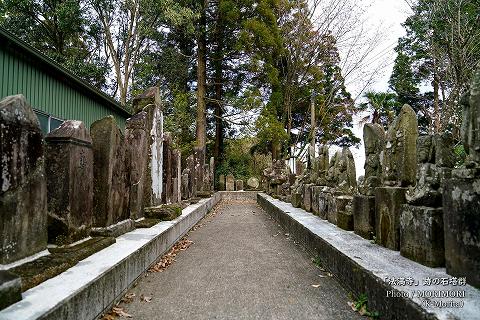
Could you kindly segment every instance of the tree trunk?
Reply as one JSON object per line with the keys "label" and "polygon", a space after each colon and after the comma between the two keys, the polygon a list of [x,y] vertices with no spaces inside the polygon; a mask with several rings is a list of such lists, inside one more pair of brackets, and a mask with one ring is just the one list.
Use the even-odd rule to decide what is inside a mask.
{"label": "tree trunk", "polygon": [[199,23],[197,44],[198,48],[197,57],[197,108],[196,125],[197,123],[196,132],[196,145],[205,151],[206,147],[206,99],[205,101],[206,93],[206,10],[208,2],[207,0],[200,0],[202,6],[201,17]]}
{"label": "tree trunk", "polygon": [[439,80],[437,70],[436,61],[434,58],[434,75],[433,82],[434,104],[434,130],[432,130],[435,134],[440,132],[441,130],[440,112],[439,107]]}
{"label": "tree trunk", "polygon": [[224,144],[223,129],[223,124],[222,120],[223,114],[222,106],[223,100],[223,67],[224,53],[223,55],[224,45],[223,18],[219,9],[217,7],[218,12],[215,36],[216,47],[215,60],[215,101],[215,144],[214,148],[215,168],[223,161],[223,148]]}

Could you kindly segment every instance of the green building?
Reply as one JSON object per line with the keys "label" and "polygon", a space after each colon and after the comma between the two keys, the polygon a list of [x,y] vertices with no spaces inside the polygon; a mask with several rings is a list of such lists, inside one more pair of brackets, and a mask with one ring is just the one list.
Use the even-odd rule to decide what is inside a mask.
{"label": "green building", "polygon": [[85,82],[32,47],[23,42],[4,29],[0,28],[0,100],[7,95],[23,94],[34,109],[39,119],[43,132],[47,133],[58,127],[65,120],[81,120],[88,128],[95,121],[112,114],[116,119],[120,128],[124,130],[126,118],[130,117],[130,113],[123,109],[119,103],[97,89]]}

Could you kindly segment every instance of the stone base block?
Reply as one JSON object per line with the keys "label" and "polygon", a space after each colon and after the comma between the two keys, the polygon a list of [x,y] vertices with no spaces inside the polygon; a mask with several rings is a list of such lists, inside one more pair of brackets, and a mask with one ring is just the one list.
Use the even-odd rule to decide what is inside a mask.
{"label": "stone base block", "polygon": [[161,205],[161,206],[145,208],[145,217],[148,218],[159,219],[163,221],[167,221],[172,220],[176,218],[182,214],[182,210],[180,206],[176,205]]}
{"label": "stone base block", "polygon": [[357,195],[359,196],[354,196],[353,201],[354,228],[354,232],[364,238],[369,240],[372,239],[375,234],[375,196],[367,196]]}
{"label": "stone base block", "polygon": [[445,261],[443,212],[442,208],[435,208],[414,206],[406,204],[403,208],[400,218],[400,251],[401,255],[424,265],[431,267],[439,267],[443,266]]}
{"label": "stone base block", "polygon": [[303,193],[303,199],[302,208],[306,211],[311,212],[312,210],[312,191],[313,185],[311,184],[307,184],[304,186]]}
{"label": "stone base block", "polygon": [[131,219],[127,219],[125,220],[120,222],[114,225],[108,226],[108,227],[92,228],[90,235],[94,237],[117,237],[131,231],[135,229],[135,221]]}
{"label": "stone base block", "polygon": [[321,193],[322,189],[322,187],[320,186],[313,186],[312,189],[312,202],[311,200],[312,206],[312,212],[316,215],[318,216],[319,214],[319,194]]}
{"label": "stone base block", "polygon": [[445,253],[447,273],[453,276],[460,277],[466,277],[468,283],[480,289],[480,178],[473,179],[458,179],[447,180],[444,186],[443,202],[445,229]]}
{"label": "stone base block", "polygon": [[402,205],[406,203],[405,195],[408,188],[396,187],[381,187],[376,189],[375,202],[375,219],[376,241],[379,244],[387,248],[394,250],[400,250],[400,217],[402,210]]}
{"label": "stone base block", "polygon": [[291,202],[293,207],[298,208],[300,208],[303,201],[301,193],[292,193],[291,198]]}
{"label": "stone base block", "polygon": [[337,226],[342,229],[349,231],[350,231],[354,230],[354,217],[352,213],[343,211],[338,211],[337,214]]}
{"label": "stone base block", "polygon": [[244,190],[243,181],[244,180],[236,180],[235,185],[236,192],[237,191],[242,191]]}
{"label": "stone base block", "polygon": [[4,309],[10,305],[19,301],[22,299],[21,292],[21,278],[7,271],[0,270],[0,310]]}

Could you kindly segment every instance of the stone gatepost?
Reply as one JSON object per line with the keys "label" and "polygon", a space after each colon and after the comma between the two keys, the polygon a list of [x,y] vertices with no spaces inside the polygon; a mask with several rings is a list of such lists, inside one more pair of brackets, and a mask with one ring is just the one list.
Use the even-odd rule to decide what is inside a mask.
{"label": "stone gatepost", "polygon": [[375,188],[380,186],[381,172],[382,174],[380,155],[385,147],[385,132],[383,128],[380,124],[365,124],[363,130],[363,134],[365,150],[365,174],[363,182],[358,187],[359,194],[354,196],[353,203],[354,225],[354,232],[362,237],[366,239],[372,239],[375,234]]}
{"label": "stone gatepost", "polygon": [[23,95],[8,96],[0,101],[0,148],[1,152],[0,171],[0,235],[0,264],[8,264],[46,249],[47,245],[47,187],[45,178],[44,153],[43,137],[38,119]]}
{"label": "stone gatepost", "polygon": [[411,187],[406,194],[407,204],[403,205],[403,209],[400,218],[400,249],[401,255],[425,265],[432,267],[439,267],[444,265],[445,258],[444,245],[444,228],[442,204],[442,194],[441,185],[444,180],[451,177],[451,168],[454,164],[453,141],[451,134],[446,133],[441,135],[419,137],[417,141],[417,159],[418,163],[417,180],[415,187]]}
{"label": "stone gatepost", "polygon": [[445,232],[445,253],[447,274],[458,277],[466,277],[467,282],[480,289],[480,69],[474,75],[469,95],[464,98],[463,105],[463,113],[462,136],[467,158],[463,166],[452,171],[452,178],[445,181],[443,188],[443,201]]}
{"label": "stone gatepost", "polygon": [[228,174],[226,178],[226,191],[235,191],[235,180],[233,175],[232,174]]}
{"label": "stone gatepost", "polygon": [[134,98],[132,106],[135,113],[145,112],[147,116],[146,122],[147,144],[147,164],[144,173],[144,186],[143,191],[144,195],[143,206],[148,207],[162,205],[163,179],[163,118],[162,105],[160,91],[159,87],[153,87],[148,89],[142,94]]}
{"label": "stone gatepost", "polygon": [[50,243],[63,244],[74,242],[87,236],[93,222],[93,157],[92,140],[83,122],[70,120],[64,122],[61,126],[47,135],[45,139],[46,143],[46,169],[48,204],[48,237]]}
{"label": "stone gatepost", "polygon": [[93,142],[94,160],[94,226],[99,227],[107,227],[130,218],[129,205],[129,185],[128,176],[126,170],[125,154],[126,146],[123,134],[118,127],[114,117],[108,116],[93,123],[90,129],[91,137]]}
{"label": "stone gatepost", "polygon": [[386,137],[386,144],[381,155],[381,165],[382,171],[381,182],[383,186],[376,188],[375,195],[375,214],[376,236],[377,242],[383,246],[395,250],[400,250],[400,217],[402,210],[402,205],[406,203],[406,192],[409,186],[414,185],[416,181],[417,162],[416,155],[416,147],[418,135],[418,126],[416,114],[410,106],[404,105],[399,114],[389,128]]}
{"label": "stone gatepost", "polygon": [[130,118],[126,121],[125,139],[126,145],[126,154],[127,172],[129,176],[130,193],[129,202],[130,215],[132,219],[138,219],[143,217],[145,205],[144,200],[144,192],[146,185],[146,173],[148,160],[148,146],[149,136],[147,120],[148,116],[145,111],[141,111]]}

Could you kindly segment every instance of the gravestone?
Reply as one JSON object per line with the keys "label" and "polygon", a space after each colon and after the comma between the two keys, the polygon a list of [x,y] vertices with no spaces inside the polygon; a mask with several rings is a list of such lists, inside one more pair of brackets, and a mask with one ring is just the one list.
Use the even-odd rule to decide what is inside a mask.
{"label": "gravestone", "polygon": [[206,191],[211,191],[211,177],[210,172],[211,174],[210,165],[208,164],[204,164],[203,167],[203,173],[204,171],[203,178],[203,190]]}
{"label": "gravestone", "polygon": [[318,179],[317,177],[316,185],[320,186],[324,186],[327,184],[326,175],[327,177],[327,172],[329,168],[329,150],[328,146],[320,146],[319,150],[318,165]]}
{"label": "gravestone", "polygon": [[134,98],[132,105],[134,112],[137,113],[144,111],[147,115],[146,124],[147,124],[146,131],[148,139],[147,144],[147,164],[144,173],[144,199],[143,203],[144,207],[156,206],[162,204],[163,182],[163,118],[161,96],[159,87],[153,87],[148,89],[140,95]]}
{"label": "gravestone", "polygon": [[170,132],[165,132],[163,136],[163,176],[162,199],[163,204],[172,204],[173,200],[173,161],[172,138]]}
{"label": "gravestone", "polygon": [[205,151],[203,148],[199,147],[194,147],[195,172],[196,181],[197,181],[196,185],[197,191],[204,191],[204,173],[205,155]]}
{"label": "gravestone", "polygon": [[175,203],[180,203],[182,199],[181,183],[182,183],[181,160],[181,154],[180,150],[176,149],[174,149],[172,153],[172,173],[174,177],[173,180],[174,181],[173,186],[173,191],[172,202]]}
{"label": "gravestone", "polygon": [[236,192],[237,191],[243,191],[244,187],[243,189],[243,180],[236,180],[235,185]]}
{"label": "gravestone", "polygon": [[210,170],[209,175],[210,173],[210,190],[213,191],[215,190],[215,158],[211,156],[209,166]]}
{"label": "gravestone", "polygon": [[190,197],[189,177],[190,173],[188,168],[187,168],[182,171],[181,190],[181,194],[182,200],[186,200],[190,198],[191,196]]}
{"label": "gravestone", "polygon": [[225,177],[222,173],[220,176],[219,174],[219,191],[223,191],[227,190],[225,188]]}
{"label": "gravestone", "polygon": [[233,175],[232,174],[228,174],[226,178],[226,191],[235,191],[235,180]]}
{"label": "gravestone", "polygon": [[355,233],[367,239],[372,239],[375,234],[375,188],[380,186],[382,172],[380,155],[385,146],[385,132],[383,128],[380,124],[366,124],[363,129],[363,133],[365,149],[365,175],[362,182],[358,186],[359,194],[354,196],[353,204],[354,224],[354,229]]}
{"label": "gravestone", "polygon": [[129,177],[129,184],[130,192],[129,203],[130,215],[132,219],[138,219],[144,217],[144,210],[145,206],[144,201],[144,191],[146,183],[146,175],[148,147],[149,134],[147,131],[148,127],[147,120],[148,117],[146,111],[141,111],[125,121],[126,123],[125,135],[126,151],[126,160]]}
{"label": "gravestone", "polygon": [[406,192],[408,187],[416,183],[416,174],[417,168],[416,149],[418,134],[418,125],[415,113],[410,106],[404,105],[399,114],[389,128],[386,137],[386,143],[381,155],[381,164],[382,172],[381,181],[383,186],[375,189],[375,226],[377,243],[394,250],[400,250],[400,215],[402,211],[402,205],[406,203]]}
{"label": "gravestone", "polygon": [[466,277],[468,283],[480,289],[480,170],[480,69],[474,74],[469,94],[462,100],[463,110],[462,137],[467,157],[464,165],[452,171],[452,178],[445,181],[443,185],[443,206],[445,230],[445,253],[447,274],[458,277]]}
{"label": "gravestone", "polygon": [[255,177],[250,177],[247,181],[247,186],[251,189],[257,190],[258,189],[260,185],[259,180]]}
{"label": "gravestone", "polygon": [[38,119],[23,95],[8,96],[0,101],[0,142],[1,146],[0,179],[0,264],[8,264],[46,249],[47,243],[47,189],[45,177],[44,154],[44,147],[43,138]]}
{"label": "gravestone", "polygon": [[188,170],[189,178],[189,182],[188,186],[189,190],[189,198],[195,197],[197,192],[196,183],[195,162],[194,157],[195,156],[191,155],[187,157],[186,162],[186,167]]}
{"label": "gravestone", "polygon": [[46,143],[46,165],[48,212],[48,237],[50,243],[62,244],[74,242],[87,236],[93,221],[93,157],[92,140],[83,122],[70,120],[64,122],[61,126],[48,134],[45,139]]}
{"label": "gravestone", "polygon": [[311,212],[312,210],[312,190],[314,185],[312,184],[305,184],[303,190],[303,199],[302,208],[306,211]]}
{"label": "gravestone", "polygon": [[107,227],[130,217],[129,210],[129,195],[127,175],[125,163],[125,151],[126,147],[123,135],[117,125],[114,116],[108,116],[93,123],[90,129],[91,137],[93,142],[94,160],[94,199],[94,226],[99,227]]}
{"label": "gravestone", "polygon": [[299,159],[295,159],[295,171],[297,176],[302,176],[305,170],[305,166],[303,162]]}

